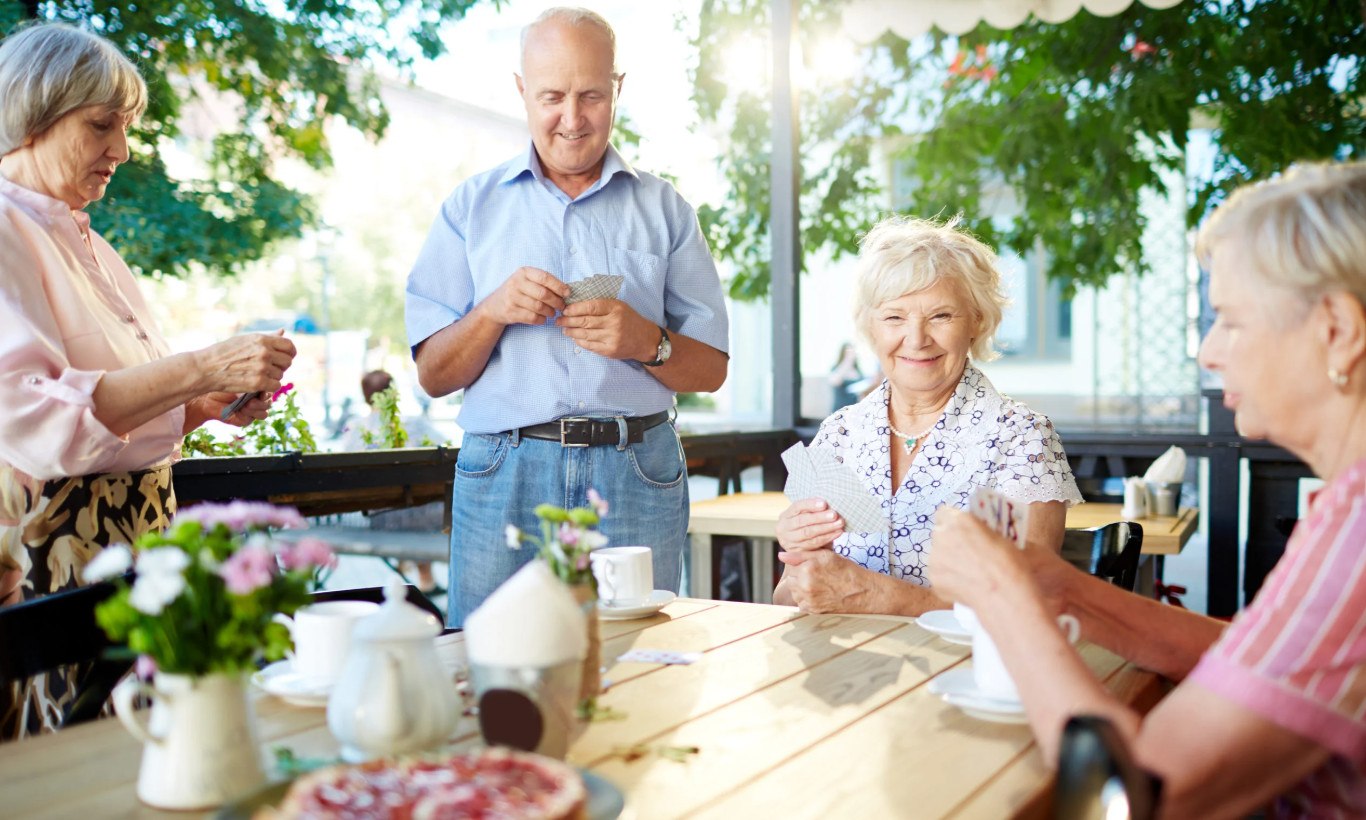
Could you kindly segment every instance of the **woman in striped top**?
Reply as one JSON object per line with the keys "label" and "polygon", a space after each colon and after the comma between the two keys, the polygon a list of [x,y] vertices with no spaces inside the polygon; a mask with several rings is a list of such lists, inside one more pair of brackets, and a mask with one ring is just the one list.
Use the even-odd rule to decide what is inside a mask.
{"label": "woman in striped top", "polygon": [[[1225,404],[1233,410],[1242,436],[1268,439],[1294,453],[1326,481],[1255,600],[1229,624],[1133,595],[1071,569],[1048,550],[1012,550],[969,515],[946,510],[938,517],[929,572],[937,593],[971,605],[1002,651],[1047,759],[1054,759],[1062,727],[1071,714],[1101,714],[1121,729],[1143,766],[1164,778],[1162,817],[1238,817],[1267,806],[1276,817],[1366,817],[1366,164],[1298,167],[1275,180],[1239,190],[1201,231],[1197,251],[1211,273],[1210,300],[1219,315],[1200,351],[1201,365],[1224,376]],[[1144,718],[1119,703],[1095,680],[1052,621],[1059,608],[1080,617],[1086,638],[1181,683]]]}

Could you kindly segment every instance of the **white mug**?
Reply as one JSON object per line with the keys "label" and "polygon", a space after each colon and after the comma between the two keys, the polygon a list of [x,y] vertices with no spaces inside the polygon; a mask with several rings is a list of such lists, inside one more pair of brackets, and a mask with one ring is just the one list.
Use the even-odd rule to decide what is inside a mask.
{"label": "white mug", "polygon": [[[1019,692],[1004,663],[997,646],[986,630],[979,623],[973,628],[972,647],[973,670],[974,682],[979,694],[990,699],[1014,702],[1019,702]],[[1078,620],[1070,614],[1058,615],[1057,624],[1064,630],[1070,643],[1076,643],[1080,636],[1080,625]]]}
{"label": "white mug", "polygon": [[350,646],[352,630],[358,619],[379,611],[379,604],[367,601],[328,601],[305,606],[296,611],[293,617],[277,614],[276,619],[288,627],[294,643],[294,650],[292,654],[293,671],[301,677],[318,685],[332,685],[341,673]]}
{"label": "white mug", "polygon": [[590,560],[593,572],[598,584],[599,599],[604,605],[612,607],[635,607],[647,603],[653,591],[652,548],[645,546],[622,546],[597,549],[590,553]]}

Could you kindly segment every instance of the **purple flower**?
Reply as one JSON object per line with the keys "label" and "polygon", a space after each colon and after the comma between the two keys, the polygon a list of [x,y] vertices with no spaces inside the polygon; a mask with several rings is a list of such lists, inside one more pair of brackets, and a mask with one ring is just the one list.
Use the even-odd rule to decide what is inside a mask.
{"label": "purple flower", "polygon": [[594,488],[589,488],[587,492],[587,497],[591,506],[600,518],[608,516],[609,504]]}
{"label": "purple flower", "polygon": [[274,402],[294,388],[294,384],[292,382],[283,385],[274,392],[271,397],[271,402]]}
{"label": "purple flower", "polygon": [[299,539],[295,545],[282,547],[279,554],[281,561],[286,569],[297,570],[315,567],[335,568],[337,560],[331,549],[330,545],[318,538],[305,536]]}
{"label": "purple flower", "polygon": [[269,585],[273,580],[276,563],[275,555],[263,545],[248,545],[233,553],[221,567],[218,574],[223,577],[230,592],[240,595],[246,595],[261,587]]}
{"label": "purple flower", "polygon": [[134,667],[135,674],[138,678],[145,681],[150,680],[157,671],[157,667],[155,661],[148,655],[138,655]]}
{"label": "purple flower", "polygon": [[564,522],[560,526],[557,539],[561,544],[567,547],[575,546],[579,540],[580,533],[579,529],[568,522]]}
{"label": "purple flower", "polygon": [[233,532],[241,532],[253,528],[307,528],[307,523],[294,508],[274,505],[264,502],[234,501],[227,504],[199,504],[176,513],[176,522],[197,521],[206,531],[221,523]]}

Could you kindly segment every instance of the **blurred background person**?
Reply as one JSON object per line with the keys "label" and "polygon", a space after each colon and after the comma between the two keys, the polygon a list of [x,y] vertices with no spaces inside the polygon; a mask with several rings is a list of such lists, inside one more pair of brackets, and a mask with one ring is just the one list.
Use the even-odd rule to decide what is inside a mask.
{"label": "blurred background person", "polygon": [[864,378],[857,360],[857,351],[852,343],[844,342],[841,347],[834,366],[828,378],[833,390],[832,410],[837,410],[855,403],[860,398],[855,391],[856,387]]}

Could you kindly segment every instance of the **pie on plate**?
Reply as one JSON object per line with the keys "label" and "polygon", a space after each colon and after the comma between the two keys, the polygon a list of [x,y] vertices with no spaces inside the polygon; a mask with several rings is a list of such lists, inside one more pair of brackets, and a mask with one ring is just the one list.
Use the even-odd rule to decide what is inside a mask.
{"label": "pie on plate", "polygon": [[498,748],[443,756],[380,760],[319,770],[295,780],[274,816],[281,818],[385,818],[423,820],[513,820],[579,820],[584,817],[587,793],[578,771],[560,761],[538,755]]}

